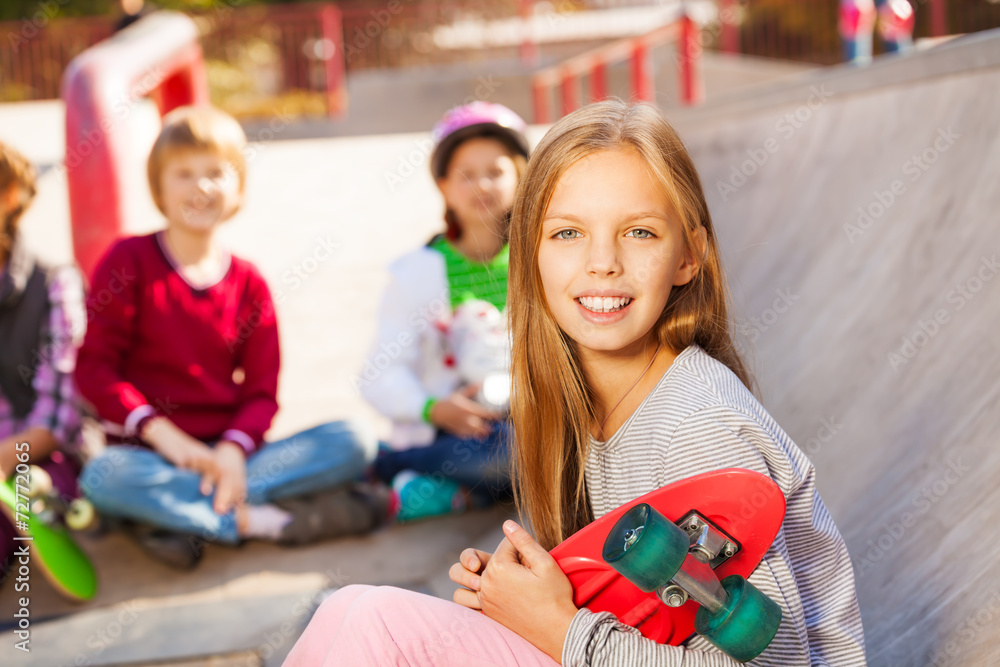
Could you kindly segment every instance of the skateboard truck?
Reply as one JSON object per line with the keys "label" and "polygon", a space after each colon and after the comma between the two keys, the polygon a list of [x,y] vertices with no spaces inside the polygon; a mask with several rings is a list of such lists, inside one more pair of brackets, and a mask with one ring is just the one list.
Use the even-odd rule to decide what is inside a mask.
{"label": "skateboard truck", "polygon": [[690,543],[688,556],[669,584],[658,588],[657,595],[669,607],[680,607],[691,598],[714,613],[725,606],[726,593],[713,570],[740,551],[740,544],[730,538],[716,526],[696,511],[691,510],[676,524],[687,533]]}
{"label": "skateboard truck", "polygon": [[641,503],[626,511],[607,535],[602,555],[605,561],[642,591],[655,594],[667,607],[681,607],[691,598],[700,605],[695,618],[695,630],[728,655],[742,662],[753,659],[767,647],[775,635],[781,620],[781,608],[741,576],[731,575],[720,580],[713,570],[737,554],[741,546],[695,510],[689,511],[675,525],[646,503]]}
{"label": "skateboard truck", "polygon": [[97,525],[97,515],[93,506],[86,498],[64,498],[53,484],[50,476],[45,469],[31,465],[27,495],[32,513],[42,522],[51,526],[57,525],[62,520],[68,528],[74,531],[85,531]]}

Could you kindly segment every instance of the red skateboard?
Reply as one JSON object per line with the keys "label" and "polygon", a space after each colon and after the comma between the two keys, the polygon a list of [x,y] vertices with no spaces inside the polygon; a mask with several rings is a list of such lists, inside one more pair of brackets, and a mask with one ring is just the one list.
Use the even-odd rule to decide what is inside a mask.
{"label": "red skateboard", "polygon": [[746,581],[770,547],[780,529],[785,515],[785,499],[779,487],[769,477],[745,469],[727,469],[694,476],[657,489],[611,512],[571,536],[550,552],[573,584],[575,605],[595,611],[612,611],[623,623],[637,628],[646,637],[665,644],[680,645],[696,631],[733,658],[744,662],[755,658],[772,640],[782,619],[779,606]]}

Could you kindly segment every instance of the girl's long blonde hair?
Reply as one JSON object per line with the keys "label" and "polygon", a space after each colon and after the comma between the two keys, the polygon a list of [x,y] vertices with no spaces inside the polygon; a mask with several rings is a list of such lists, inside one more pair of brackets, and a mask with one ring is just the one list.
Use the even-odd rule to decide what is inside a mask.
{"label": "girl's long blonde hair", "polygon": [[[551,548],[592,521],[583,477],[591,426],[596,420],[592,396],[577,357],[576,344],[563,333],[550,312],[542,287],[537,261],[543,219],[558,181],[572,164],[597,151],[626,148],[641,156],[682,225],[688,249],[701,260],[697,275],[686,285],[673,288],[655,329],[659,341],[677,353],[694,343],[730,368],[748,388],[753,383],[733,343],[727,311],[728,293],[712,222],[694,164],[676,132],[655,108],[645,104],[629,105],[618,99],[588,105],[556,122],[535,149],[518,186],[511,220],[508,301],[512,340],[512,372],[514,389],[511,409],[514,437],[512,461],[515,497],[519,510],[543,546]],[[702,255],[698,241],[698,227],[704,227],[707,238]]]}

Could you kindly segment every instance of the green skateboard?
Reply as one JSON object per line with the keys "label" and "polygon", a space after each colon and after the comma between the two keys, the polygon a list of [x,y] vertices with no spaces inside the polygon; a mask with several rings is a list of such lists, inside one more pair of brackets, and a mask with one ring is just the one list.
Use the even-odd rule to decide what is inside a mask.
{"label": "green skateboard", "polygon": [[28,558],[26,563],[15,556],[14,567],[25,564],[32,570],[40,571],[51,583],[60,594],[73,601],[85,601],[93,598],[97,588],[97,577],[93,565],[66,528],[83,529],[93,524],[96,518],[92,505],[82,498],[66,503],[54,491],[48,474],[41,468],[21,464],[13,477],[0,484],[0,506],[17,531],[15,554],[27,545]]}

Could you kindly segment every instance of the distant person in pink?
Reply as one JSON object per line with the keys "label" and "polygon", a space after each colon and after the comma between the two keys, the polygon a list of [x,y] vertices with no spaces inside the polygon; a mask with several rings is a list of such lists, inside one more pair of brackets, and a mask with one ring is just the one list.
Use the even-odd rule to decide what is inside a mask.
{"label": "distant person in pink", "polygon": [[872,61],[874,33],[877,24],[879,32],[888,53],[907,53],[913,49],[914,10],[907,0],[841,0],[840,17],[840,33],[844,49],[845,61],[857,64],[866,64]]}

